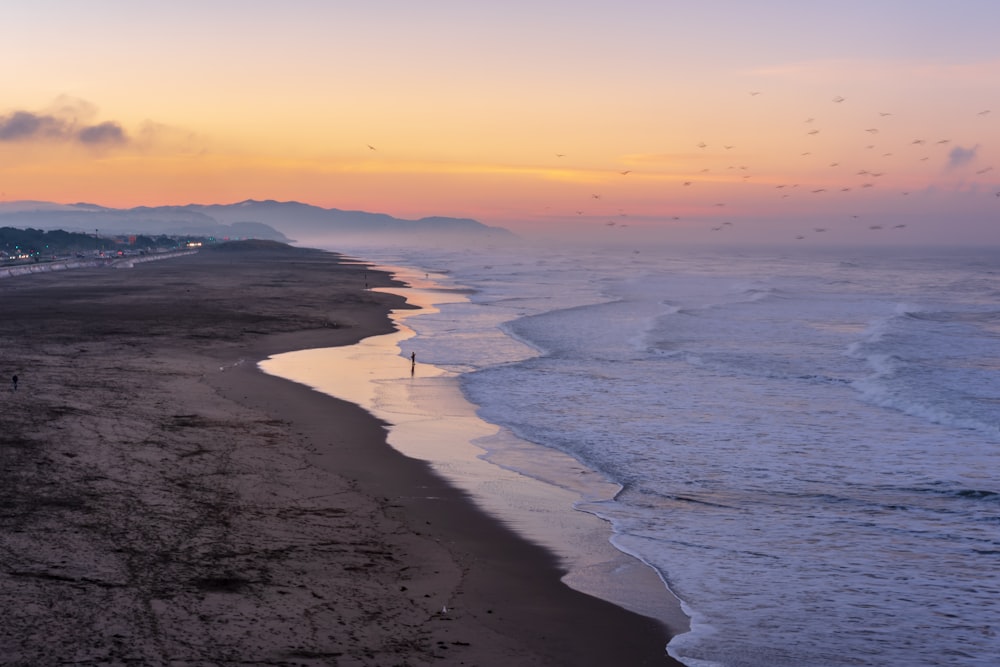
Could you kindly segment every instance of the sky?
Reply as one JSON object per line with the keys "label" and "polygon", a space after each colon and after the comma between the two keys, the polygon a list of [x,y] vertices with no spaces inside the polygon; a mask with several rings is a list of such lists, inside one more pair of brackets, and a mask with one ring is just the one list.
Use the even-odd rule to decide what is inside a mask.
{"label": "sky", "polygon": [[37,0],[3,6],[0,37],[0,200],[82,201],[116,207],[224,203],[253,199],[296,200],[325,207],[379,212],[405,218],[439,215],[471,218],[523,234],[750,241],[1000,244],[1000,4],[994,0],[756,1],[570,0],[357,0],[204,0],[163,3],[144,0]]}

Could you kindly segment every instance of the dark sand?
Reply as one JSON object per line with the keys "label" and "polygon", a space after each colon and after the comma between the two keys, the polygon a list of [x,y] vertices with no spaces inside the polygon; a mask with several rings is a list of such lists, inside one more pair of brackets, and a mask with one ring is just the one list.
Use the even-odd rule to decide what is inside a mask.
{"label": "dark sand", "polygon": [[399,297],[363,290],[365,273],[370,286],[389,285],[389,276],[325,253],[265,244],[229,244],[190,255],[121,269],[90,268],[0,280],[0,373],[19,376],[19,391],[0,391],[0,664],[287,665],[672,665],[665,653],[668,632],[658,623],[562,585],[559,565],[548,552],[517,537],[420,463],[387,447],[384,425],[359,408],[257,370],[256,360],[288,350],[348,344],[391,329],[387,310],[402,306]]}

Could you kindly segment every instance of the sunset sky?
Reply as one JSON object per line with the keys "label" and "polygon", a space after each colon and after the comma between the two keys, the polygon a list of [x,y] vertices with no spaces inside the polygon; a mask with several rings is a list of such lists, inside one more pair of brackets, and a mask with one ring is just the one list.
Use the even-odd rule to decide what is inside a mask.
{"label": "sunset sky", "polygon": [[1000,244],[1000,3],[990,0],[743,1],[593,0],[472,0],[244,1],[38,0],[4,5],[0,58],[0,200],[84,201],[113,206],[236,202],[247,198],[303,201],[321,206],[382,212],[407,218],[437,215],[468,217],[521,232],[651,233],[689,237],[862,239],[873,237]]}

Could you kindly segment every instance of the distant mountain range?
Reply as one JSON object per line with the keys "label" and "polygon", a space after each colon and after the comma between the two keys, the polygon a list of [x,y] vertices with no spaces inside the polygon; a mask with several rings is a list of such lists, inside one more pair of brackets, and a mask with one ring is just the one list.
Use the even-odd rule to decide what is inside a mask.
{"label": "distant mountain range", "polygon": [[385,214],[324,208],[293,201],[288,202],[247,200],[233,204],[169,206],[119,209],[84,203],[64,204],[36,201],[0,202],[0,227],[32,228],[45,230],[58,229],[110,235],[146,234],[185,235],[224,238],[255,238],[289,242],[312,243],[370,238],[382,242],[395,240],[401,243],[435,242],[454,240],[511,240],[515,236],[505,228],[488,226],[470,218],[428,217],[415,220],[400,219]]}

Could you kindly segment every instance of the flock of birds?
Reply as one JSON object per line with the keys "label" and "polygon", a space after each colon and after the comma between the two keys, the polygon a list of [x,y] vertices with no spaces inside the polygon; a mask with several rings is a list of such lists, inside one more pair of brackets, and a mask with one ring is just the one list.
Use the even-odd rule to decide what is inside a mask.
{"label": "flock of birds", "polygon": [[[644,211],[641,218],[679,222],[707,223],[706,231],[723,232],[736,226],[732,220],[721,220],[720,211],[739,211],[742,205],[739,199],[729,202],[700,200],[687,194],[706,183],[714,183],[713,192],[733,183],[769,183],[763,187],[773,188],[778,199],[790,199],[798,195],[818,196],[827,193],[848,193],[854,190],[866,191],[876,187],[886,172],[883,167],[855,168],[851,182],[842,181],[839,185],[829,185],[831,180],[842,179],[847,166],[838,159],[827,158],[822,165],[809,143],[825,133],[814,116],[803,119],[802,139],[805,150],[789,157],[813,160],[810,164],[804,163],[801,172],[803,182],[775,182],[774,175],[766,173],[755,174],[744,164],[730,163],[721,175],[710,166],[679,177],[675,174],[640,174],[646,177],[652,176],[682,189],[683,193],[673,190],[667,193],[664,206],[688,209],[684,216],[663,213],[651,214]],[[951,163],[967,167],[977,158],[978,144],[971,148],[964,148],[948,138],[914,138],[904,141],[889,139],[890,146],[880,147],[877,140],[892,135],[893,130],[883,133],[883,128],[873,126],[849,130],[853,137],[866,137],[862,153],[868,163],[891,164],[894,158],[930,162],[933,154],[926,151],[936,149],[938,162],[929,163],[936,166],[944,156]],[[589,221],[602,219],[606,228],[627,228],[629,213],[619,206],[615,213],[609,213],[609,208],[628,201],[628,196],[617,200],[594,191],[589,196],[591,203],[602,202],[596,209],[582,207],[558,217],[573,215]],[[720,156],[735,156],[741,154],[731,142],[713,146],[701,140],[692,146],[702,154],[691,161],[719,163]],[[808,234],[824,234],[833,227],[813,226],[793,233],[796,240],[805,240]],[[907,229],[907,223],[883,224],[867,224],[870,231]],[[891,124],[895,117],[892,112],[880,111],[877,120]],[[973,169],[976,177],[982,177],[993,171],[993,165]],[[992,112],[988,109],[971,114],[969,120],[988,117]],[[829,170],[839,176],[816,176],[817,169],[824,166]],[[632,169],[619,169],[615,172],[622,177],[640,173]],[[829,100],[835,105],[844,105],[848,98],[838,95]],[[836,141],[843,145],[852,140],[842,135],[836,135]],[[856,212],[844,217],[857,222],[862,216]],[[761,95],[762,91],[749,91],[753,99]],[[554,153],[559,160],[569,157],[564,153]],[[912,190],[899,190],[902,196],[910,195]],[[366,144],[369,151],[379,151],[374,145]],[[551,207],[547,207],[546,216],[553,215]],[[914,158],[914,148],[923,152]],[[941,154],[941,149],[950,149],[946,156]],[[995,191],[995,198],[1000,201],[1000,191]],[[907,154],[895,157],[901,149]],[[759,188],[755,200],[760,204]],[[712,152],[721,147],[722,153]],[[831,211],[843,209],[835,206]]]}
{"label": "flock of birds", "polygon": [[[770,181],[778,199],[789,199],[798,194],[818,196],[828,193],[846,193],[856,190],[866,191],[877,186],[886,172],[883,167],[854,169],[854,180],[843,181],[844,167],[839,159],[824,161],[829,170],[839,170],[839,176],[814,178],[813,174],[819,165],[808,142],[823,133],[815,117],[804,118],[802,132],[803,148],[796,157],[814,161],[803,169],[803,180],[842,180],[840,185],[814,183],[810,185],[794,182],[773,182],[773,176],[765,175],[763,180]],[[928,162],[936,158],[931,164],[937,166],[942,158],[967,167],[977,156],[978,145],[973,148],[963,148],[948,138],[927,139],[918,137],[906,141],[906,152],[895,158]],[[669,192],[666,205],[694,208],[695,214],[657,216],[673,221],[705,221],[709,225],[706,229],[712,232],[723,232],[735,226],[732,220],[720,221],[720,209],[733,210],[739,208],[739,203],[727,209],[729,202],[705,200],[691,203],[695,198],[679,195]],[[751,182],[755,175],[746,165],[735,163],[725,168],[726,174],[721,177],[709,167],[680,177],[669,177],[668,182],[683,189],[697,190],[701,184],[714,180],[714,191],[718,191],[720,183]],[[869,163],[890,164],[896,152],[902,150],[899,145],[879,148],[878,135],[886,136],[882,128],[871,126],[854,132],[867,138],[862,151]],[[605,204],[599,212],[582,207],[572,213],[590,220],[596,217],[607,218],[603,223],[608,228],[628,228],[628,213],[622,207],[609,217],[608,204],[612,199],[601,193],[590,193],[590,201]],[[721,143],[714,147],[701,140],[693,146],[706,154],[720,147],[723,153],[716,153],[714,157],[737,155],[734,144]],[[887,224],[867,224],[869,231],[907,229],[907,223]],[[795,240],[805,240],[808,234],[823,234],[831,227],[817,226],[794,234]],[[894,113],[881,111],[877,118],[884,123],[892,123]],[[972,170],[978,178],[994,170],[991,165]],[[992,111],[983,110],[970,115],[970,120],[986,118]],[[843,105],[848,99],[837,95],[830,100],[834,105]],[[626,169],[616,171],[621,176],[629,176],[635,170]],[[847,219],[857,221],[863,216],[853,212]],[[555,158],[565,159],[568,154],[556,153]],[[756,98],[761,92],[752,90],[749,95]],[[901,190],[900,195],[911,195],[911,190]],[[942,155],[940,149],[949,149],[949,153]],[[920,154],[915,157],[913,149],[919,149]],[[844,142],[844,138],[838,135],[837,141]],[[994,196],[1000,201],[1000,190]],[[927,152],[937,148],[937,154]]]}

